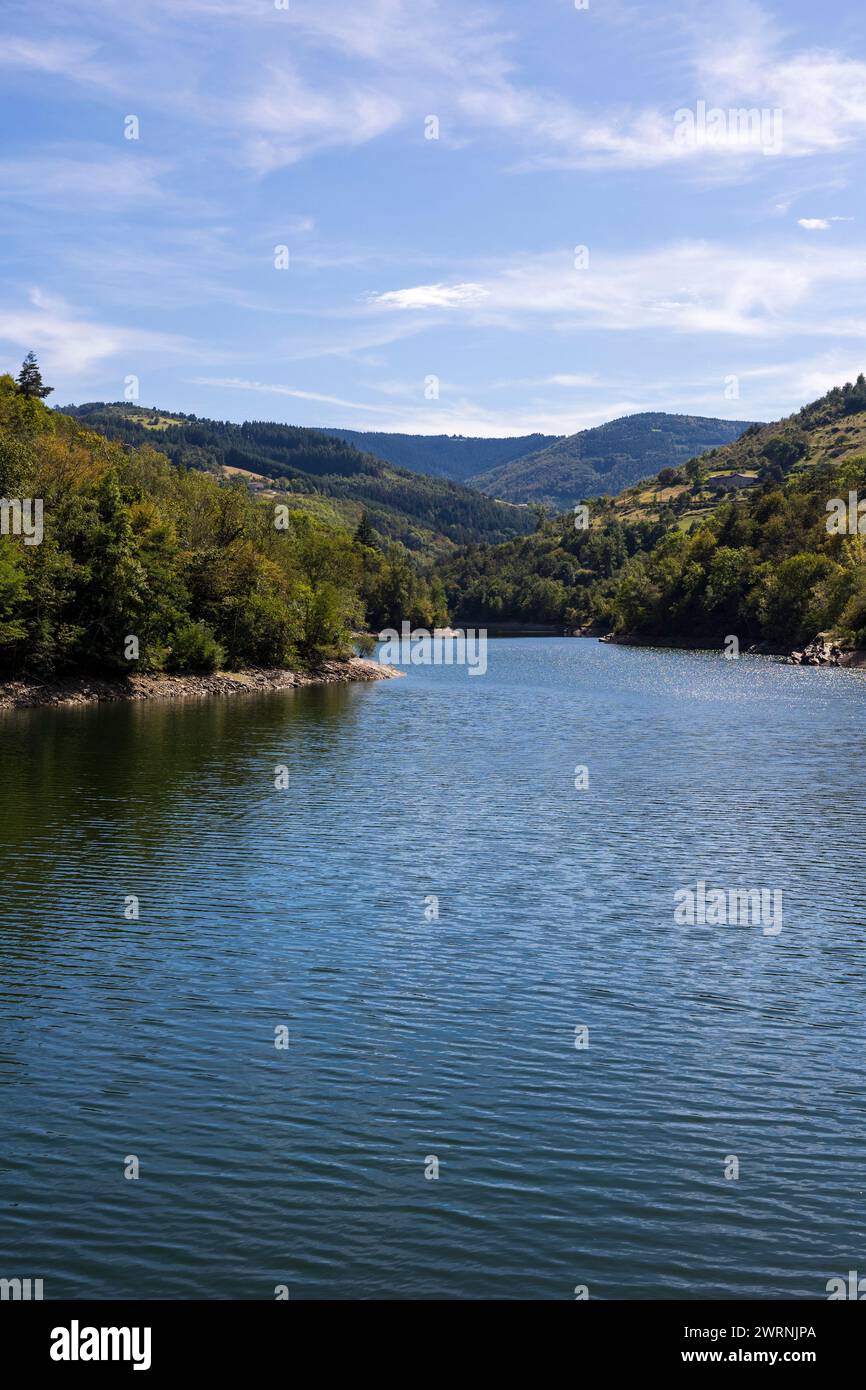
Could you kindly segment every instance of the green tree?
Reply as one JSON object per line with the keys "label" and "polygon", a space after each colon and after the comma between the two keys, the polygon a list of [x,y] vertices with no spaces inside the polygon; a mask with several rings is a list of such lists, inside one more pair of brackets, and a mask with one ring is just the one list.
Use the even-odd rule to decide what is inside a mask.
{"label": "green tree", "polygon": [[17,379],[16,388],[18,393],[28,399],[43,399],[53,392],[53,388],[44,385],[35,354],[31,350],[25,358]]}
{"label": "green tree", "polygon": [[827,556],[805,552],[790,556],[778,565],[767,565],[761,576],[761,596],[759,602],[759,611],[763,619],[765,636],[772,639],[794,643],[813,637],[821,619],[818,585],[832,573],[834,566]]}
{"label": "green tree", "polygon": [[353,540],[355,544],[372,547],[375,541],[375,534],[369,518],[368,512],[364,510],[354,534]]}
{"label": "green tree", "polygon": [[26,595],[26,580],[18,553],[11,539],[3,536],[0,540],[0,649],[7,648],[21,642],[26,636],[26,628],[21,619],[21,608]]}
{"label": "green tree", "polygon": [[225,653],[208,626],[201,622],[187,622],[178,628],[172,636],[170,651],[166,664],[171,670],[185,670],[214,671],[224,665]]}

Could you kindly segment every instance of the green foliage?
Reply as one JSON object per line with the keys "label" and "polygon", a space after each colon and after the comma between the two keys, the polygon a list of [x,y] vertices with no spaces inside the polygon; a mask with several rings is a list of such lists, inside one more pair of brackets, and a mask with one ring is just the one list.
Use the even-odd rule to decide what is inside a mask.
{"label": "green foliage", "polygon": [[13,542],[10,538],[0,537],[0,655],[19,644],[26,638],[26,629],[20,617],[21,609],[26,596],[26,580],[22,564]]}
{"label": "green foliage", "polygon": [[[545,521],[534,535],[493,547],[469,546],[439,567],[447,598],[456,622],[517,620],[589,625],[661,642],[723,646],[727,634],[736,633],[742,642],[763,641],[789,647],[809,641],[818,631],[832,631],[845,641],[866,645],[866,536],[828,533],[827,501],[854,491],[866,499],[866,456],[848,454],[838,459],[815,453],[815,433],[866,408],[866,380],[862,377],[776,426],[755,427],[711,461],[691,460],[682,471],[665,469],[654,486],[687,485],[671,506],[656,502],[656,520],[641,512],[634,497],[627,508],[607,498],[594,501],[590,529],[576,532],[569,517]],[[709,473],[733,460],[755,467],[763,484],[728,494],[713,507],[704,504],[691,530],[681,528],[680,516]]]}
{"label": "green foliage", "polygon": [[172,636],[170,649],[165,666],[172,671],[215,671],[225,664],[225,651],[218,642],[209,626],[202,622],[187,621],[177,628]]}
{"label": "green foliage", "polygon": [[371,631],[378,632],[386,628],[398,628],[404,619],[414,626],[431,630],[448,624],[448,609],[441,579],[437,576],[427,577],[421,574],[406,552],[399,547],[393,546],[382,552],[368,548],[362,551],[361,593],[367,616],[367,624]]}
{"label": "green foliage", "polygon": [[516,621],[571,624],[589,622],[595,618],[594,601],[629,558],[664,533],[661,523],[622,524],[613,514],[611,502],[598,500],[592,504],[592,525],[586,530],[575,529],[573,516],[543,521],[534,535],[494,547],[470,546],[438,567],[446,601],[455,621],[470,624]]}
{"label": "green foliage", "polygon": [[784,473],[806,455],[808,447],[807,435],[801,430],[789,430],[784,433],[771,437],[763,446],[762,453],[770,465],[776,464]]}
{"label": "green foliage", "polygon": [[861,371],[854,383],[847,383],[841,387],[832,389],[823,397],[800,411],[799,416],[804,428],[814,428],[817,424],[829,423],[855,413],[866,411],[866,378]]}
{"label": "green foliage", "polygon": [[16,387],[19,394],[27,399],[41,400],[53,392],[53,388],[44,385],[35,355],[31,350],[24,359],[17,381]]}
{"label": "green foliage", "polygon": [[[0,378],[0,478],[5,496],[43,499],[45,533],[41,545],[25,545],[23,536],[0,537],[0,674],[51,677],[65,673],[235,669],[247,666],[314,665],[324,658],[348,656],[358,628],[448,620],[440,585],[426,579],[406,549],[393,543],[367,545],[363,526],[358,539],[302,510],[289,512],[286,524],[278,526],[274,503],[252,495],[243,483],[222,481],[203,471],[179,469],[148,444],[133,449],[89,431],[76,420],[22,396],[9,376]],[[138,659],[128,660],[128,638],[138,639]]]}
{"label": "green foliage", "polygon": [[180,415],[172,416],[127,404],[88,403],[65,411],[110,439],[135,447],[155,444],[177,466],[220,473],[225,469],[238,469],[253,477],[253,484],[313,498],[328,499],[366,513],[371,526],[383,540],[398,541],[424,559],[479,538],[493,542],[530,530],[531,521],[523,509],[506,505],[450,480],[420,475],[363,452],[334,433],[271,422],[254,421],[237,424]]}
{"label": "green foliage", "polygon": [[353,538],[356,544],[364,546],[371,546],[374,544],[375,534],[366,509],[362,514]]}
{"label": "green foliage", "polygon": [[518,437],[486,438],[440,435],[409,435],[386,432],[368,432],[330,428],[321,433],[336,436],[365,453],[369,453],[402,469],[461,482],[471,482],[475,475],[537,452],[556,441],[558,437],[539,434]]}

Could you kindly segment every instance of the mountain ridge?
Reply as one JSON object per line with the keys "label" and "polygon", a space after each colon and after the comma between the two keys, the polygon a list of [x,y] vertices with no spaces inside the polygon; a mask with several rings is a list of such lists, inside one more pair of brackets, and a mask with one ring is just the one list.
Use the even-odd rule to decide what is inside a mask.
{"label": "mountain ridge", "polygon": [[57,408],[108,438],[135,447],[154,445],[177,465],[220,474],[245,476],[252,487],[270,483],[294,506],[314,511],[319,517],[353,529],[365,515],[382,540],[397,541],[426,559],[473,540],[497,541],[528,532],[534,523],[524,508],[496,500],[451,479],[419,473],[393,465],[321,430],[267,421],[226,422],[122,402],[93,402]]}
{"label": "mountain ridge", "polygon": [[337,436],[361,449],[403,468],[466,483],[476,474],[512,461],[556,441],[560,436],[537,433],[520,436],[502,436],[491,438],[447,434],[429,435],[379,431],[360,431],[323,426],[322,433]]}
{"label": "mountain ridge", "polygon": [[402,433],[352,431],[328,427],[323,430],[404,468],[454,479],[495,499],[522,506],[541,505],[556,512],[588,497],[617,491],[668,466],[673,466],[709,449],[730,442],[755,422],[661,411],[636,412],[563,436],[548,436],[541,434],[488,438],[454,435],[413,435]]}
{"label": "mountain ridge", "polygon": [[737,438],[755,422],[656,411],[626,415],[557,440],[539,451],[469,478],[469,483],[491,496],[518,503],[539,503],[556,512],[592,496],[615,493],[645,477],[651,477],[663,467],[673,466]]}

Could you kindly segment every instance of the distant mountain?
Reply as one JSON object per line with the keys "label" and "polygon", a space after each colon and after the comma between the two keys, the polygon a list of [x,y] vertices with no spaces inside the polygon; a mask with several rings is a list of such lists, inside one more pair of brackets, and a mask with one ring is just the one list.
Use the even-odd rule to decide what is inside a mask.
{"label": "distant mountain", "polygon": [[413,471],[464,482],[474,475],[511,462],[528,454],[534,454],[558,440],[559,436],[538,434],[516,437],[485,438],[442,435],[433,436],[359,431],[329,427],[320,431],[339,438],[394,465]]}
{"label": "distant mountain", "polygon": [[645,411],[558,439],[539,451],[473,474],[466,481],[491,496],[515,503],[540,503],[559,512],[586,498],[601,495],[614,495],[624,488],[667,467],[673,467],[708,450],[735,441],[752,422],[727,420]]}
{"label": "distant mountain", "polygon": [[136,447],[149,443],[181,467],[201,469],[225,476],[243,476],[254,490],[271,489],[287,494],[292,504],[353,528],[365,511],[379,537],[399,541],[422,556],[446,553],[457,545],[480,541],[495,542],[532,531],[535,519],[523,508],[493,500],[450,479],[420,474],[359,450],[336,433],[269,422],[228,423],[120,403],[97,402],[61,408],[107,438]]}

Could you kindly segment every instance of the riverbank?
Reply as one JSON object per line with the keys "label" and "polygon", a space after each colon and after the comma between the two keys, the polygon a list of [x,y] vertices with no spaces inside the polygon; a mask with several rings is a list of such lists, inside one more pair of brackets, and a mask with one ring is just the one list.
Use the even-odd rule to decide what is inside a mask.
{"label": "riverbank", "polygon": [[0,682],[0,709],[68,705],[116,701],[167,700],[212,697],[225,697],[322,684],[389,679],[404,674],[396,668],[367,659],[355,657],[345,661],[328,660],[314,670],[301,672],[281,669],[250,668],[241,672],[217,672],[206,674],[135,674],[126,678],[70,677],[50,682],[24,680]]}
{"label": "riverbank", "polygon": [[[804,648],[792,651],[789,645],[761,641],[751,644],[746,650],[746,655],[767,655],[781,658],[785,664],[818,667],[830,666],[861,670],[866,668],[866,650],[845,647],[837,643],[828,634],[820,634]],[[597,638],[601,642],[618,645],[676,650],[709,651],[722,651],[725,647],[720,643],[703,643],[696,641],[665,641],[656,637],[645,637],[627,634],[606,633]],[[586,630],[578,635],[595,635]]]}

